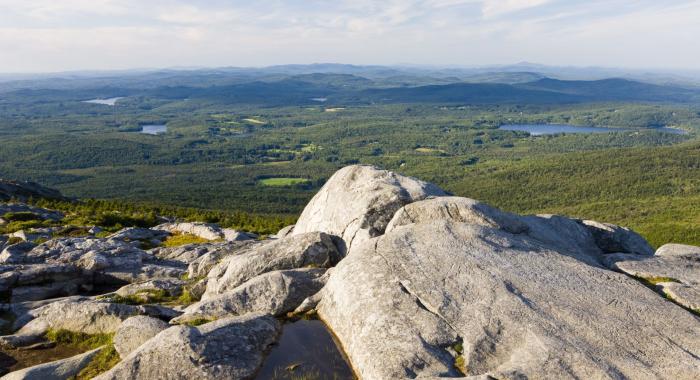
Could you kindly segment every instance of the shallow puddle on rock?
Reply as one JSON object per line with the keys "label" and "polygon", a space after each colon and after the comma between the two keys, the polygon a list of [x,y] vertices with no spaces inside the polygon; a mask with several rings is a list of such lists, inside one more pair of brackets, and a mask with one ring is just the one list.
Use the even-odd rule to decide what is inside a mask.
{"label": "shallow puddle on rock", "polygon": [[56,345],[55,347],[49,348],[28,350],[10,349],[0,348],[0,375],[3,374],[36,365],[70,357],[77,355],[86,351],[84,348],[66,345]]}
{"label": "shallow puddle on rock", "polygon": [[316,320],[302,320],[284,323],[280,340],[272,349],[264,361],[263,365],[256,378],[258,380],[345,380],[356,379],[352,371],[332,335],[327,329],[323,322]]}

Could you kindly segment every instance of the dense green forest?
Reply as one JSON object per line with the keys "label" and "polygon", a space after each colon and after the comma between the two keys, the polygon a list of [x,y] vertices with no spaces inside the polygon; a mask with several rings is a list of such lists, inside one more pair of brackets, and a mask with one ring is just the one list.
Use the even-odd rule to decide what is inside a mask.
{"label": "dense green forest", "polygon": [[[465,83],[436,84],[425,78],[408,86],[386,86],[390,80],[347,75],[320,74],[244,80],[235,78],[220,84],[165,81],[138,86],[127,80],[90,87],[43,89],[35,83],[23,90],[19,84],[0,86],[0,177],[34,181],[57,188],[70,197],[126,200],[125,205],[85,203],[96,212],[113,208],[140,214],[166,212],[191,219],[196,217],[234,227],[267,233],[292,220],[336,169],[354,163],[373,164],[433,182],[458,195],[475,198],[511,211],[526,213],[557,213],[623,224],[639,230],[656,245],[671,241],[700,244],[700,107],[694,103],[697,90],[621,80],[579,82],[542,79],[521,84]],[[503,124],[554,124],[620,128],[612,133],[539,135],[498,129]],[[142,125],[167,125],[167,133],[155,135],[140,134]],[[91,98],[123,97],[113,106],[83,102]],[[664,133],[656,129],[664,125],[684,130],[685,134]]]}

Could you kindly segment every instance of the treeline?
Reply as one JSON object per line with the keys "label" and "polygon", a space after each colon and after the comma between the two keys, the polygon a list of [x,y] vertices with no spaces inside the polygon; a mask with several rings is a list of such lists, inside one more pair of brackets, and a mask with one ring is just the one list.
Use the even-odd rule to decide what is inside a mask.
{"label": "treeline", "polygon": [[77,201],[63,201],[43,199],[29,200],[29,203],[39,207],[63,211],[66,215],[63,223],[79,225],[96,225],[112,231],[118,230],[124,227],[152,227],[163,222],[167,219],[192,222],[201,222],[216,223],[223,227],[237,229],[264,235],[274,234],[283,227],[295,223],[295,218],[288,216],[255,214],[238,211],[209,210],[201,209],[159,205],[118,200],[101,200],[89,199]]}

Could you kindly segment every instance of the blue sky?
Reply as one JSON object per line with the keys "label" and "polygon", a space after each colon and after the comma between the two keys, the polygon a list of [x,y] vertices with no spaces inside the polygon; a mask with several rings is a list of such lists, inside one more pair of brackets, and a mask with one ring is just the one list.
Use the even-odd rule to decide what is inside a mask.
{"label": "blue sky", "polygon": [[0,72],[40,72],[91,69],[114,69],[193,66],[259,66],[290,63],[334,62],[360,64],[412,64],[477,66],[525,61],[556,65],[700,69],[700,1],[672,0],[600,0],[580,1],[546,0],[432,0],[238,1],[233,0],[191,1],[163,0],[0,0]]}

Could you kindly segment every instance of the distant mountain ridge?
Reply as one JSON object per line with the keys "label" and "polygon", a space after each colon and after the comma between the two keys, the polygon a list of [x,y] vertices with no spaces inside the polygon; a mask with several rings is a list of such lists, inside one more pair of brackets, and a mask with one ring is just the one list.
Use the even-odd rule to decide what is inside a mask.
{"label": "distant mountain ridge", "polygon": [[689,103],[700,99],[700,89],[673,85],[662,85],[621,78],[609,78],[597,80],[564,80],[547,77],[533,71],[486,72],[467,77],[462,76],[458,70],[412,72],[383,67],[363,67],[348,65],[317,65],[312,67],[317,72],[308,72],[309,66],[282,66],[269,68],[263,71],[239,70],[200,70],[185,72],[164,72],[109,79],[95,79],[91,88],[87,79],[64,80],[65,88],[42,87],[41,83],[36,83],[30,88],[15,88],[11,85],[0,84],[0,97],[20,101],[24,98],[41,97],[48,99],[81,101],[95,97],[142,96],[166,99],[202,99],[228,104],[291,105],[319,104],[315,99],[324,98],[330,104],[412,103],[416,102],[489,104],[494,103],[566,103],[626,101]]}

